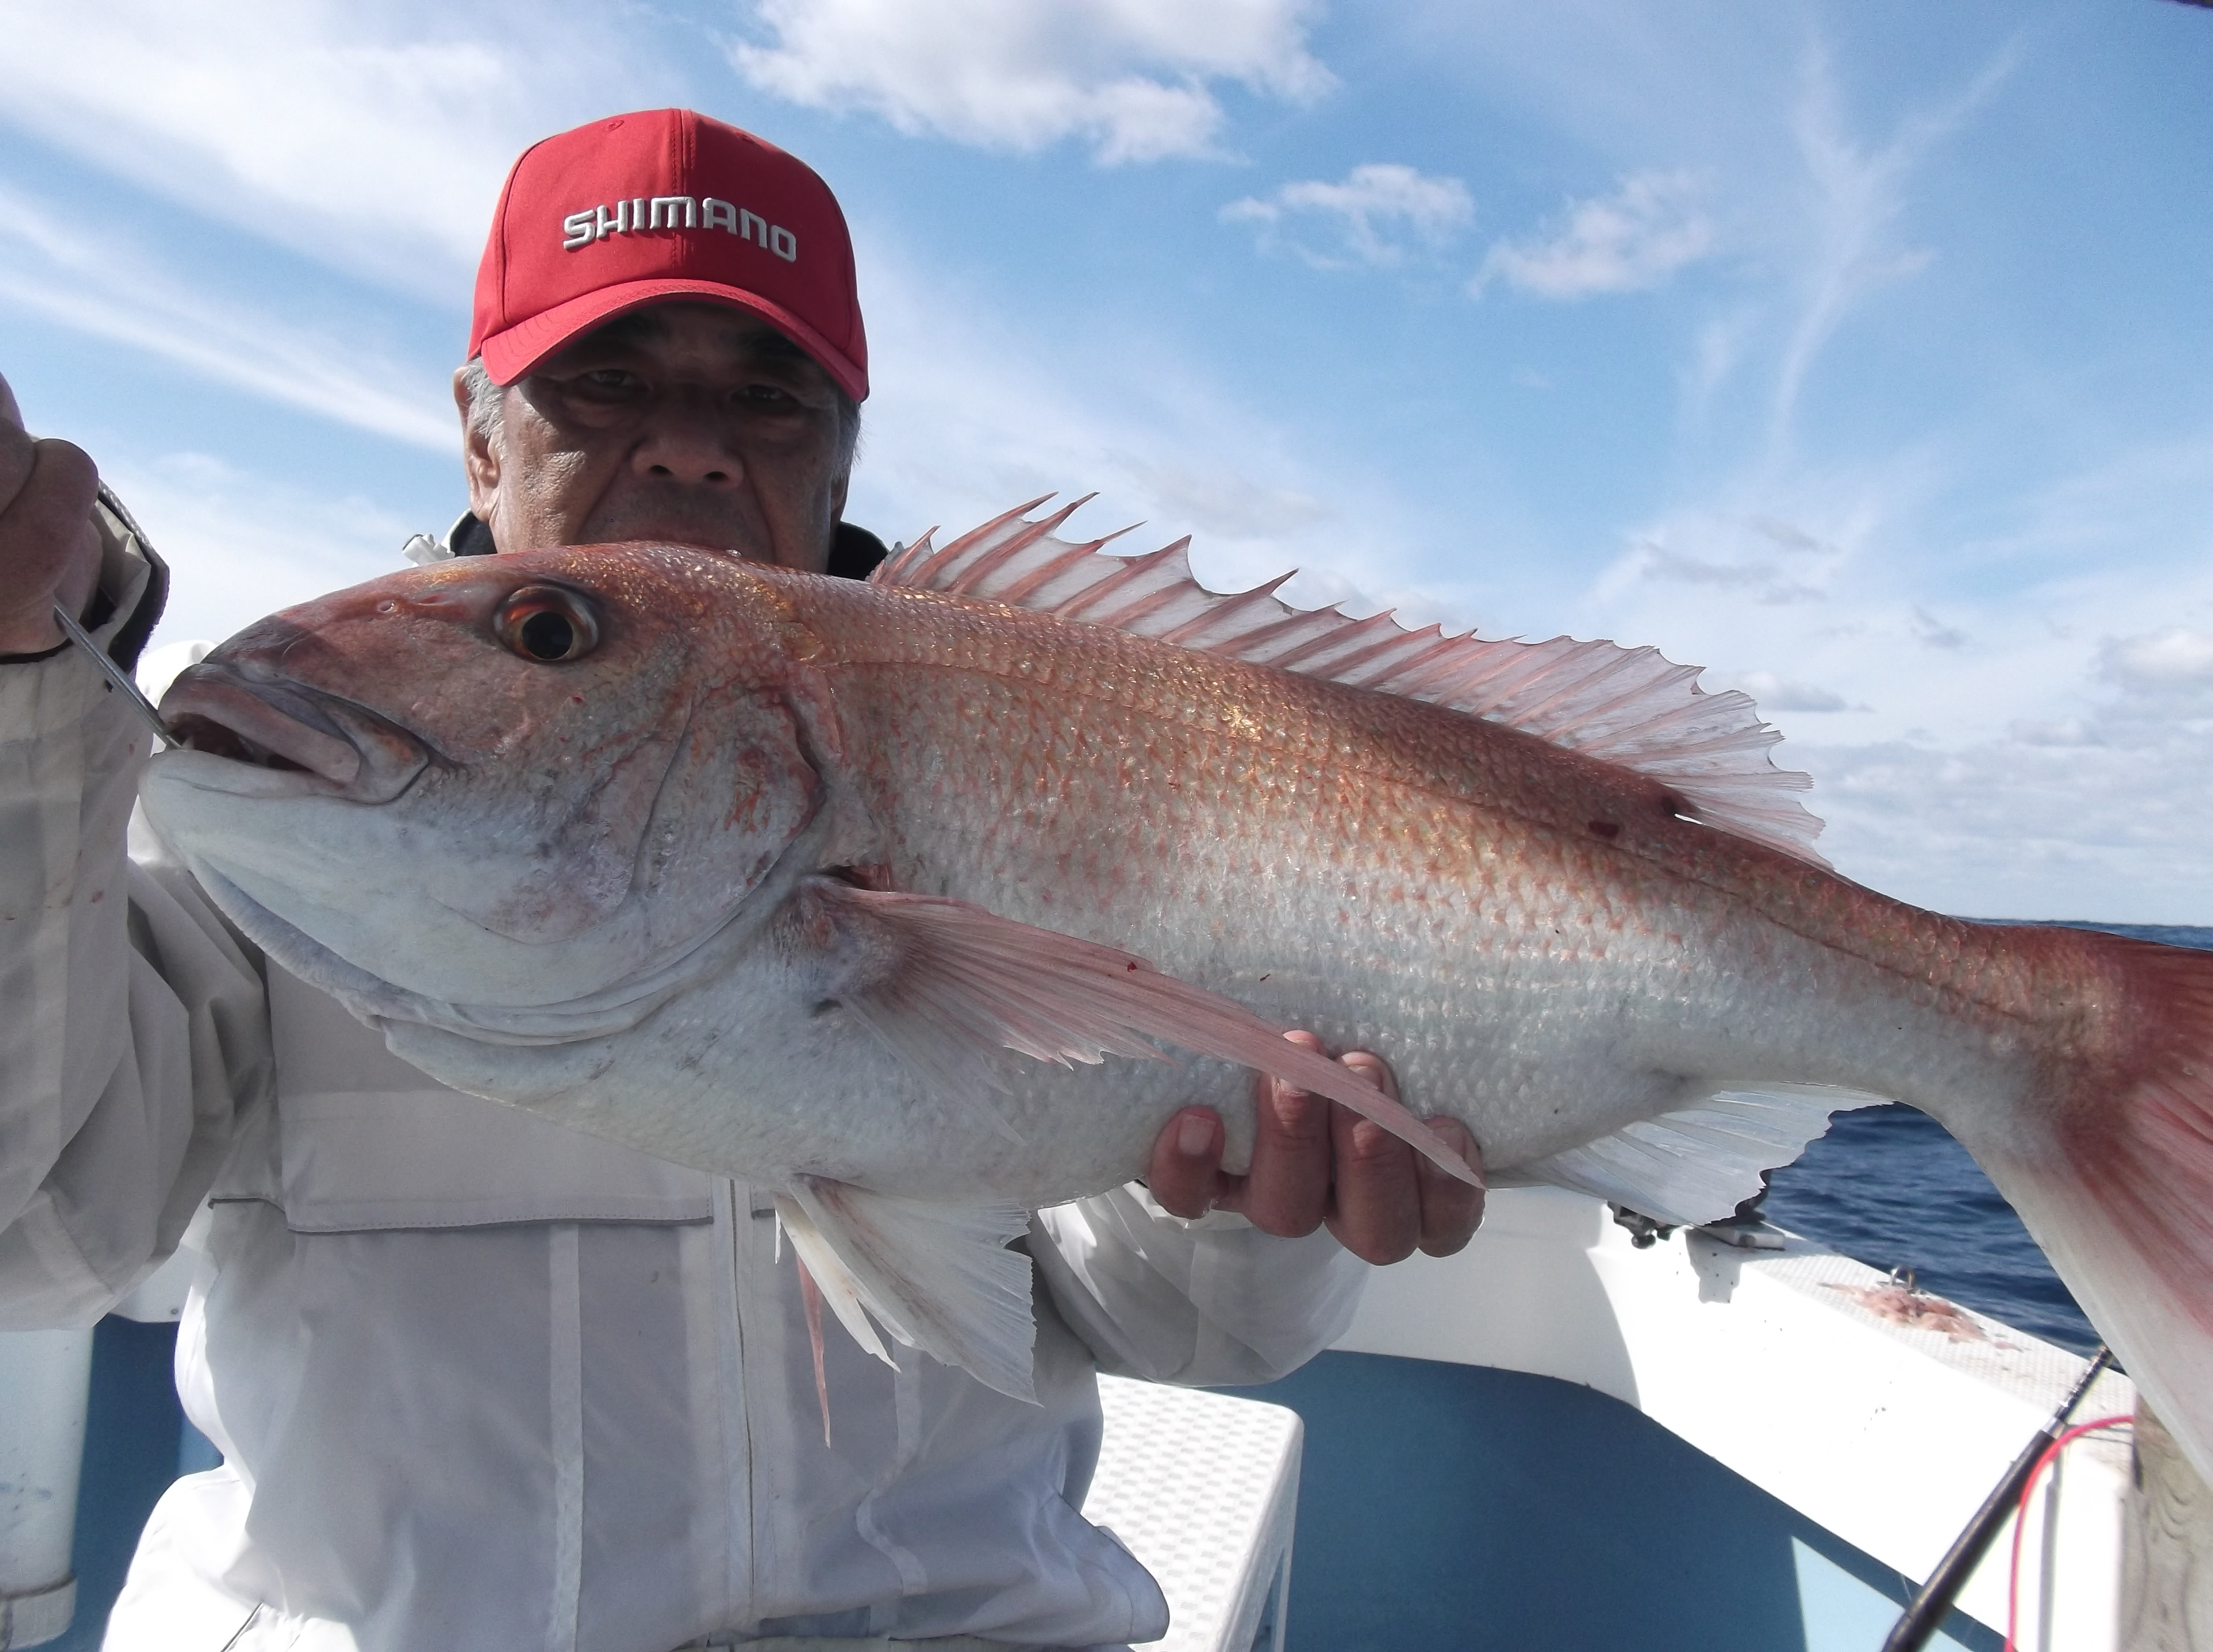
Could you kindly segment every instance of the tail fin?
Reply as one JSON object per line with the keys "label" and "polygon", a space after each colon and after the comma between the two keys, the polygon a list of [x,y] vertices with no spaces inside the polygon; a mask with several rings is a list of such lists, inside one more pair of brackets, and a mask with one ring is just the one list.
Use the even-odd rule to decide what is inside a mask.
{"label": "tail fin", "polygon": [[2171,1428],[2199,1473],[2213,1480],[2213,954],[2085,932],[2043,931],[2059,957],[2069,954],[2076,1005],[2064,1054],[2050,1067],[2054,1088],[2035,1100],[2033,1115],[1996,1131],[1957,1131],[2019,1214],[2108,1344]]}

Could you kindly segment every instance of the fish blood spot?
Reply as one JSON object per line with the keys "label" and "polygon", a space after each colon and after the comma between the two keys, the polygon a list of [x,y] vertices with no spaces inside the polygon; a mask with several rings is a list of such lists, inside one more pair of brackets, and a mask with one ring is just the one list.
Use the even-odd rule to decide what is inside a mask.
{"label": "fish blood spot", "polygon": [[1588,831],[1603,840],[1611,841],[1619,837],[1621,828],[1619,823],[1606,820],[1593,820],[1587,823]]}

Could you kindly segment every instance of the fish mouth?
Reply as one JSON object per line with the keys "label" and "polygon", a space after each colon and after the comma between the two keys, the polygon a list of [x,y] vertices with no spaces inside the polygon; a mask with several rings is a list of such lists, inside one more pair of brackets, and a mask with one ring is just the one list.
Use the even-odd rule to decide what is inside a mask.
{"label": "fish mouth", "polygon": [[[364,706],[269,671],[251,661],[235,661],[211,658],[181,673],[162,698],[161,712],[180,747],[269,776],[295,777],[294,783],[274,789],[331,796],[361,803],[387,802],[406,789],[430,763],[431,753],[417,735]],[[260,793],[272,789],[259,777],[249,789]]]}

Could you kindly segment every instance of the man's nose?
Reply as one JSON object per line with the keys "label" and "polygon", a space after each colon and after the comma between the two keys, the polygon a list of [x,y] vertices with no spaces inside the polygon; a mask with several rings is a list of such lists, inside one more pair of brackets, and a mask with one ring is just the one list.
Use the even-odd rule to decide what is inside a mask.
{"label": "man's nose", "polygon": [[696,396],[676,395],[661,398],[654,408],[641,439],[633,451],[633,468],[638,475],[695,485],[735,486],[742,479],[742,464],[735,447],[712,407]]}

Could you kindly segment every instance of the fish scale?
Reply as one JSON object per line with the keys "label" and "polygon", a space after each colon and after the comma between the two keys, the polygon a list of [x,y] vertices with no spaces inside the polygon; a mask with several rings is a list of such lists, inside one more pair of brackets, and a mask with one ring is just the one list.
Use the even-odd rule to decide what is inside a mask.
{"label": "fish scale", "polygon": [[[433,1076],[662,1156],[766,1186],[829,1304],[868,1342],[866,1319],[1013,1393],[1027,1392],[1027,1275],[1002,1247],[1032,1209],[1106,1190],[1141,1173],[1160,1127],[1193,1101],[1223,1113],[1234,1166],[1250,1150],[1252,1069],[1331,1094],[1466,1174],[1416,1114],[1462,1119],[1496,1181],[1554,1181],[1681,1222],[1721,1216],[1845,1106],[1905,1100],[1931,1113],[1973,1151],[2199,1457],[2213,1420],[2213,959],[2081,932],[1978,925],[1905,907],[1826,870],[1749,701],[1709,695],[1651,650],[1448,637],[1204,592],[1166,552],[1125,562],[1005,518],[949,546],[895,558],[896,585],[856,585],[674,546],[581,547],[396,575],[263,622],[180,677],[163,710],[180,729],[231,717],[260,749],[286,752],[286,705],[321,708],[281,771],[202,749],[155,759],[143,792],[155,822],[235,922],[289,968],[336,993]],[[551,666],[503,638],[507,603],[588,604],[592,654]],[[1277,1035],[1292,1025],[1390,1061],[1406,1106]],[[1137,630],[1070,619],[1090,605]]]}
{"label": "fish scale", "polygon": [[[1655,788],[1611,771],[1576,773],[1552,747],[1430,707],[1177,650],[1088,626],[1070,638],[1031,614],[908,600],[892,618],[863,594],[826,590],[811,616],[871,813],[900,823],[893,885],[981,903],[1005,917],[1133,948],[1168,972],[1346,1044],[1371,1044],[1392,1058],[1405,1094],[1469,1121],[1497,1174],[1574,1144],[1589,1119],[1566,1131],[1550,1122],[1558,1091],[1606,1097],[1606,1126],[1625,1122],[1699,1075],[1753,1081],[1774,1070],[1853,1088],[1910,1087],[1866,1034],[1826,1015],[1798,1037],[1781,1010],[1794,998],[1908,1008],[1912,991],[1880,963],[1851,958],[1776,924],[1707,828],[1674,820]],[[1808,954],[1773,998],[1743,1006],[1760,1030],[1755,1044],[1729,1040],[1723,1018],[1692,1026],[1669,985],[1694,951],[1706,971],[1756,935],[1747,918],[1775,927],[1734,973],[1750,979],[1795,944]],[[1670,1045],[1683,1058],[1640,1076],[1576,1047],[1593,1027],[1615,1037],[1649,1004],[1655,1062]],[[1171,1083],[1114,1125],[1112,1150],[1129,1167],[1167,1116],[1190,1100],[1235,1100]],[[1859,891],[1844,923],[1904,924],[1922,915]],[[1771,853],[1757,868],[1784,884],[1840,882]],[[1402,911],[1417,891],[1430,921],[1379,929],[1369,915]],[[1064,1106],[1047,1084],[1010,1104],[1049,1117]],[[1588,820],[1635,821],[1611,841],[1591,838]],[[1571,1021],[1559,1004],[1606,1006]],[[1604,931],[1606,949],[1573,938]]]}

